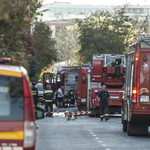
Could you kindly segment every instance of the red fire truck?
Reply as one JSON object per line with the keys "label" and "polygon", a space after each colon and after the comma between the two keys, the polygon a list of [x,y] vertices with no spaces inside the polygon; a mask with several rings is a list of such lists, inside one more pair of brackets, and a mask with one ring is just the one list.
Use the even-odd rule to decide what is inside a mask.
{"label": "red fire truck", "polygon": [[123,101],[123,108],[122,117],[123,131],[128,133],[128,135],[147,135],[148,133],[148,127],[150,124],[150,73],[150,37],[141,37],[137,39],[136,39],[134,43],[133,44],[129,46],[129,52],[127,55],[127,69],[126,73],[125,92],[125,97]]}
{"label": "red fire truck", "polygon": [[91,110],[93,115],[98,115],[99,113],[99,103],[96,97],[98,93],[102,88],[101,88],[104,83],[107,87],[108,92],[109,90],[111,100],[112,102],[109,106],[110,113],[118,112],[121,113],[122,102],[122,98],[124,93],[124,87],[123,89],[124,83],[124,77],[126,61],[125,55],[117,55],[113,56],[110,54],[103,54],[99,56],[94,54],[93,58],[93,65],[92,67],[84,68],[81,66],[80,71],[79,81],[78,88],[78,109],[81,110]]}
{"label": "red fire truck", "polygon": [[77,96],[78,110],[83,111],[90,111],[92,110],[93,115],[99,114],[99,103],[96,97],[103,84],[107,85],[107,90],[109,91],[112,102],[109,106],[111,114],[112,113],[117,112],[121,112],[122,100],[123,95],[124,91],[124,88],[122,88],[124,85],[124,71],[126,63],[126,60],[124,55],[117,55],[113,56],[110,54],[104,54],[99,56],[94,54],[93,59],[93,67],[89,64],[81,64],[81,66],[79,66],[63,67],[62,70],[57,73],[56,82],[54,83],[48,83],[44,84],[47,78],[43,78],[43,85],[49,84],[50,84],[54,85],[55,92],[59,86],[62,85],[64,89],[63,93],[67,93],[71,86],[74,86],[75,92],[76,90]]}

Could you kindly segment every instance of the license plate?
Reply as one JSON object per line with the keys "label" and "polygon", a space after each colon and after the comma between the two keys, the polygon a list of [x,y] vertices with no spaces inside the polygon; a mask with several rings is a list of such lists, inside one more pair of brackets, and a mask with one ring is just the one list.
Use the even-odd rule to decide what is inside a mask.
{"label": "license plate", "polygon": [[81,102],[86,102],[86,99],[81,99]]}
{"label": "license plate", "polygon": [[147,95],[141,95],[140,98],[140,102],[149,102],[149,96]]}

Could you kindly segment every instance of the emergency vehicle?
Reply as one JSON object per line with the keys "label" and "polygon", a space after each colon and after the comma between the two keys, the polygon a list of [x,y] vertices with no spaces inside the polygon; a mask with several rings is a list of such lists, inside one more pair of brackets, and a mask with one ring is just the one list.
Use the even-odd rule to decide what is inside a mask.
{"label": "emergency vehicle", "polygon": [[96,97],[98,93],[98,91],[102,90],[102,85],[106,85],[109,92],[110,96],[112,102],[109,105],[109,109],[110,113],[118,112],[121,113],[122,101],[124,90],[123,85],[124,87],[124,83],[125,77],[124,79],[125,72],[126,60],[125,55],[114,55],[114,56],[110,54],[103,54],[99,56],[97,55],[93,55],[93,66],[91,66],[87,68],[86,69],[81,67],[79,79],[78,94],[78,109],[81,110],[88,110],[92,111],[92,114],[97,115],[99,114],[99,103]]}
{"label": "emergency vehicle", "polygon": [[150,124],[150,37],[142,37],[141,35],[141,37],[135,40],[134,43],[129,46],[129,52],[127,55],[127,69],[126,73],[125,90],[125,96],[123,100],[123,106],[122,119],[123,131],[128,133],[128,135],[148,135],[148,127]]}
{"label": "emergency vehicle", "polygon": [[[81,64],[81,66],[75,66],[63,67],[62,70],[57,73],[56,82],[54,83],[49,83],[54,85],[55,92],[61,84],[63,87],[63,91],[66,96],[67,96],[67,91],[71,88],[69,87],[74,86],[74,88],[77,94],[77,98],[78,110],[81,111],[92,111],[93,115],[98,115],[99,113],[99,103],[96,97],[98,93],[102,88],[101,88],[104,83],[107,87],[108,92],[109,90],[111,100],[112,102],[109,106],[110,113],[118,112],[121,113],[122,101],[124,90],[123,85],[124,87],[124,80],[126,61],[125,55],[114,55],[114,56],[110,54],[103,54],[99,56],[94,54],[93,58],[93,65],[89,64]],[[43,79],[43,85],[46,80],[45,76]],[[51,75],[49,72],[42,76],[44,76],[47,74]]]}
{"label": "emergency vehicle", "polygon": [[11,60],[8,58],[0,58],[0,150],[35,150],[36,135],[36,131],[35,116],[37,120],[44,117],[44,110],[40,108],[36,107],[35,113],[34,110],[34,106],[30,88],[29,83],[29,79],[27,73],[27,72],[23,67],[6,65],[5,63],[9,63]]}

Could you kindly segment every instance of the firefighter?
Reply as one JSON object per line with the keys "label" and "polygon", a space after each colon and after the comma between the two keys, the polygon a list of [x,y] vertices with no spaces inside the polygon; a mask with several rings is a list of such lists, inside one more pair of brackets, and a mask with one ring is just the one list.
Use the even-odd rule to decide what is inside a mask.
{"label": "firefighter", "polygon": [[108,102],[108,98],[111,104],[111,102],[109,93],[106,89],[106,85],[103,85],[101,92],[100,90],[97,96],[98,102],[99,100],[100,112],[100,117],[102,122],[104,117],[105,117],[105,121],[109,120],[109,113]]}
{"label": "firefighter", "polygon": [[32,82],[32,94],[34,101],[34,105],[37,106],[38,94],[38,89],[35,87],[36,83],[34,82]]}
{"label": "firefighter", "polygon": [[74,105],[75,104],[76,94],[76,93],[73,86],[72,86],[70,90],[68,92],[68,104],[71,105],[69,104]]}
{"label": "firefighter", "polygon": [[[65,100],[64,107],[66,107],[67,109],[68,105],[68,93],[71,89],[71,86],[69,89],[65,94]],[[67,95],[67,96],[66,97],[66,95]]]}
{"label": "firefighter", "polygon": [[44,92],[43,99],[45,102],[45,112],[47,117],[48,115],[48,107],[50,107],[51,111],[51,115],[53,119],[53,110],[54,96],[53,89],[52,91],[51,86],[47,85],[46,87],[46,91]]}

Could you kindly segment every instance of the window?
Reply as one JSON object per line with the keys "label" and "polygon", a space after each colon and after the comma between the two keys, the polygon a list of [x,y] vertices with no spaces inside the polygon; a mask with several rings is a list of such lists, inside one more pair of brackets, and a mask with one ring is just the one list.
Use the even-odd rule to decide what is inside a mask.
{"label": "window", "polygon": [[35,87],[40,91],[42,90],[43,92],[43,84],[39,84]]}
{"label": "window", "polygon": [[23,89],[23,85],[22,80],[23,79],[19,78],[4,76],[0,76],[0,121],[23,121],[24,119],[24,104]]}

